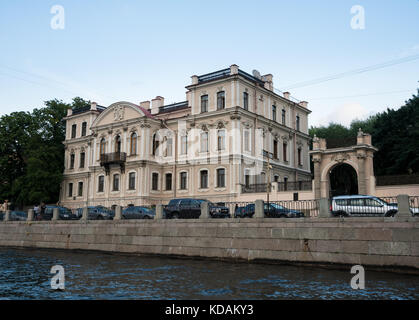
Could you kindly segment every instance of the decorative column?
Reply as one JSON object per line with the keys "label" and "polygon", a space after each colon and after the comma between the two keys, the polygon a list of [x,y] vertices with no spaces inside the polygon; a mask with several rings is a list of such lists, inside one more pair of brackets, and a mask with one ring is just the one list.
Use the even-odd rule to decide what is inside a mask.
{"label": "decorative column", "polygon": [[321,162],[320,158],[316,157],[313,157],[314,169],[314,191],[315,199],[320,199],[321,197],[321,174],[320,170],[321,170],[320,162]]}
{"label": "decorative column", "polygon": [[357,152],[358,166],[359,171],[358,176],[358,193],[363,195],[367,194],[366,182],[365,171],[365,163],[366,155],[363,150],[362,152]]}

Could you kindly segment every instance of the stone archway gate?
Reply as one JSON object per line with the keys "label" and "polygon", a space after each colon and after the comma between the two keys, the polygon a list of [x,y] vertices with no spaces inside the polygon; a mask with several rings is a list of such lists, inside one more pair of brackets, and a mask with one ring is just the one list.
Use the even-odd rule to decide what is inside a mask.
{"label": "stone archway gate", "polygon": [[328,149],[326,139],[322,139],[314,136],[313,143],[313,150],[308,153],[312,156],[314,164],[314,191],[315,199],[325,198],[329,198],[330,180],[330,173],[333,168],[340,164],[345,163],[353,167],[357,173],[358,187],[359,194],[370,195],[375,194],[375,180],[373,166],[373,155],[378,149],[372,146],[371,141],[371,135],[364,133],[359,129],[355,144],[342,143],[342,146],[334,146]]}

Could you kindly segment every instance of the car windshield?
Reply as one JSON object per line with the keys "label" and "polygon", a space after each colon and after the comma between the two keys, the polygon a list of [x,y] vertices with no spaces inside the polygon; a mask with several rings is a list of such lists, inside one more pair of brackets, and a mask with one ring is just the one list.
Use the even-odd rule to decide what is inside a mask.
{"label": "car windshield", "polygon": [[284,207],[278,204],[274,203],[270,203],[270,206],[276,209],[286,209]]}
{"label": "car windshield", "polygon": [[378,198],[372,198],[374,199],[381,203],[382,204],[384,204],[389,205],[390,203],[382,199],[377,197]]}

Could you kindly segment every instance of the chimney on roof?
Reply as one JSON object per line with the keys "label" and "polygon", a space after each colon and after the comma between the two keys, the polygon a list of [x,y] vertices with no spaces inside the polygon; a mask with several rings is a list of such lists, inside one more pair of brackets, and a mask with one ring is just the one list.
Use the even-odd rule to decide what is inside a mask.
{"label": "chimney on roof", "polygon": [[304,101],[300,101],[302,102],[299,102],[299,105],[305,108],[307,108],[308,102]]}
{"label": "chimney on roof", "polygon": [[151,100],[151,113],[152,115],[160,113],[159,112],[159,108],[163,106],[164,104],[164,98],[160,96],[156,96],[156,98]]}
{"label": "chimney on roof", "polygon": [[144,102],[140,102],[140,107],[141,107],[148,110],[150,109],[150,101],[142,101]]}
{"label": "chimney on roof", "polygon": [[71,116],[72,114],[72,108],[71,107],[67,109],[67,116]]}
{"label": "chimney on roof", "polygon": [[268,90],[273,91],[273,76],[272,74],[268,74],[263,76],[262,77],[263,81],[265,81],[264,87]]}
{"label": "chimney on roof", "polygon": [[91,102],[90,110],[97,110],[97,103],[95,102]]}
{"label": "chimney on roof", "polygon": [[230,75],[233,75],[238,74],[239,68],[240,67],[235,64],[234,64],[230,66]]}
{"label": "chimney on roof", "polygon": [[193,75],[192,77],[191,75],[192,81],[192,85],[194,85],[198,84],[198,76],[197,75]]}
{"label": "chimney on roof", "polygon": [[289,101],[290,97],[290,92],[284,92],[283,94],[285,99],[288,99]]}

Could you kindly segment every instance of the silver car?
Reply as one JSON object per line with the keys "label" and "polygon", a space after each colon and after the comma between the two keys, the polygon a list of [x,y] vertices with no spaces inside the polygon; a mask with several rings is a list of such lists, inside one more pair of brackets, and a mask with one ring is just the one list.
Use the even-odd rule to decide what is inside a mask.
{"label": "silver car", "polygon": [[[331,208],[330,208],[332,215],[337,216],[351,216],[374,215],[387,216],[385,217],[394,216],[398,211],[398,207],[397,203],[389,203],[384,200],[374,196],[358,195],[351,195],[349,196],[337,196],[332,198]],[[419,215],[419,208],[410,208],[412,215]]]}

